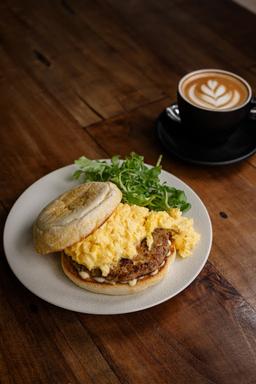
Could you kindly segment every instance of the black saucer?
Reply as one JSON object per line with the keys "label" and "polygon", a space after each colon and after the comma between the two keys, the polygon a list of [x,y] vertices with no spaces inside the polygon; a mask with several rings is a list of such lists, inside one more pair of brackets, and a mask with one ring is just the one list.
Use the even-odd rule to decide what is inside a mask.
{"label": "black saucer", "polygon": [[183,137],[179,136],[175,133],[179,128],[181,123],[175,121],[163,111],[158,118],[156,122],[156,128],[158,137],[169,153],[185,161],[196,164],[213,165],[224,165],[239,162],[247,158],[256,152],[256,120],[246,120],[242,122],[234,133],[230,136],[226,142],[220,145],[212,147],[199,145],[193,143],[183,135]]}

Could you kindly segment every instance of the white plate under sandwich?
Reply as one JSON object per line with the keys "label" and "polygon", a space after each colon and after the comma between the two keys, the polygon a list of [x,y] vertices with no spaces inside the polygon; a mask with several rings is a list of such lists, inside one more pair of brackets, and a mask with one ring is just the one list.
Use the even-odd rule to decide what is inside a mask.
{"label": "white plate under sandwich", "polygon": [[161,181],[165,181],[171,186],[184,191],[192,207],[185,215],[194,219],[195,230],[200,233],[201,238],[191,257],[184,259],[177,256],[164,280],[157,285],[135,295],[119,296],[110,296],[92,293],[78,287],[67,278],[62,271],[60,263],[60,256],[56,254],[48,255],[38,255],[33,248],[32,235],[32,225],[42,208],[63,192],[78,184],[78,182],[71,179],[76,166],[70,165],[59,169],[43,177],[29,187],[18,199],[13,206],[6,221],[4,233],[4,249],[10,267],[16,276],[25,287],[39,297],[50,303],[63,308],[84,313],[99,314],[116,314],[132,312],[148,308],[161,303],[173,297],[185,289],[199,274],[206,262],[210,251],[212,240],[212,233],[211,222],[206,208],[200,199],[193,190],[178,178],[165,171],[161,171]]}

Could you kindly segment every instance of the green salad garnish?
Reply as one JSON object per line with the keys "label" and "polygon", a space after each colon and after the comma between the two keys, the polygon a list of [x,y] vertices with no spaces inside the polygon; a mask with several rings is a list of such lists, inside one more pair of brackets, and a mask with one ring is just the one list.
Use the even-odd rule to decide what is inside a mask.
{"label": "green salad garnish", "polygon": [[176,207],[183,211],[187,211],[192,206],[188,203],[184,192],[161,182],[159,177],[162,168],[160,164],[162,159],[162,154],[159,158],[155,166],[150,168],[144,164],[144,157],[132,152],[122,161],[119,156],[113,156],[110,163],[103,160],[92,160],[83,156],[74,162],[78,167],[73,176],[74,179],[80,179],[84,182],[93,181],[110,181],[117,185],[123,194],[122,202],[132,205],[144,206],[152,210],[161,211]]}

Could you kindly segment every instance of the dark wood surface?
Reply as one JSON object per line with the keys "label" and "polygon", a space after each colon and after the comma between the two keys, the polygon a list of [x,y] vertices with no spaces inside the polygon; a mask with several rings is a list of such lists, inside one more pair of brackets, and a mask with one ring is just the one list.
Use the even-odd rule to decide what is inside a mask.
{"label": "dark wood surface", "polygon": [[94,158],[105,158],[117,153],[124,155],[134,150],[144,155],[146,161],[153,164],[160,153],[164,154],[164,168],[187,182],[199,195],[207,206],[213,223],[214,239],[212,250],[207,265],[194,282],[181,294],[159,306],[132,314],[112,316],[97,316],[73,313],[46,303],[29,292],[18,281],[9,268],[2,249],[0,263],[0,342],[0,384],[39,383],[243,383],[256,383],[256,156],[236,165],[214,168],[188,165],[173,158],[166,153],[156,139],[153,132],[154,122],[159,113],[175,98],[178,79],[185,73],[198,68],[215,67],[234,71],[247,78],[256,93],[256,16],[228,0],[207,1],[203,0],[133,0],[125,1],[41,0],[7,0],[0,3],[0,111],[1,169],[0,210],[2,228],[9,210],[16,199],[31,183],[54,169],[71,163],[82,154]]}

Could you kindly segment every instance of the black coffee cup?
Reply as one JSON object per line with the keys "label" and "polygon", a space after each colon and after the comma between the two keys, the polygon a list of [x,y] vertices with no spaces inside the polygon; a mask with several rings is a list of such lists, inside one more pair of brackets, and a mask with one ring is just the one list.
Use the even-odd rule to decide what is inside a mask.
{"label": "black coffee cup", "polygon": [[249,117],[255,120],[256,125],[256,101],[252,96],[252,89],[246,80],[235,74],[227,71],[215,69],[204,69],[189,73],[179,81],[177,94],[178,104],[178,110],[176,105],[169,108],[169,116],[171,113],[176,121],[181,121],[181,130],[180,134],[184,134],[191,139],[197,142],[213,143],[213,144],[225,141],[237,128],[240,122]]}

